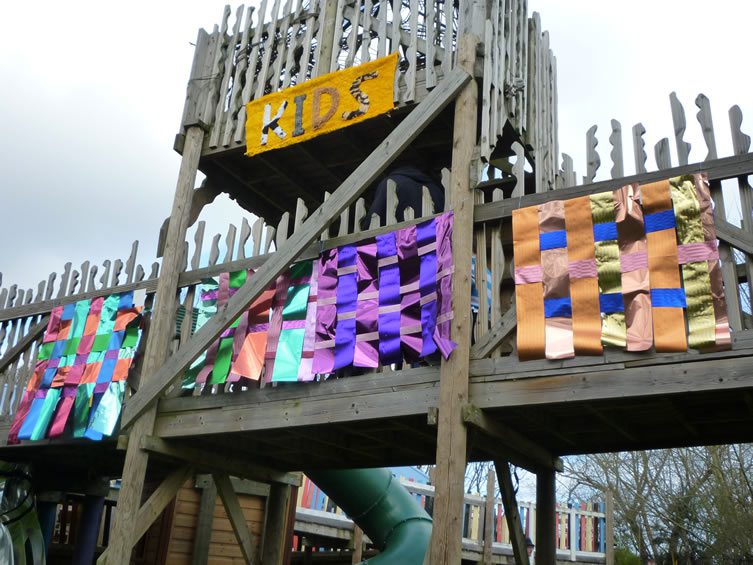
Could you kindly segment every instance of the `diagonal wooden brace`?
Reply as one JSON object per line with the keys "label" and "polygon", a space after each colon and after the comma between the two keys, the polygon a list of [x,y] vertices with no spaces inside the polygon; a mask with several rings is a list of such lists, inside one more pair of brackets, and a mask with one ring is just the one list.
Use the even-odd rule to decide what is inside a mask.
{"label": "diagonal wooden brace", "polygon": [[387,137],[371,154],[309,218],[301,227],[256,273],[228,302],[218,313],[146,381],[141,388],[126,404],[122,420],[122,427],[126,427],[147,410],[170,385],[177,376],[183,373],[194,360],[199,357],[275,279],[289,267],[306,248],[343,210],[357,199],[401,153],[457,95],[471,77],[466,71],[458,68],[452,71]]}
{"label": "diagonal wooden brace", "polygon": [[[142,506],[140,507],[136,516],[135,523],[134,537],[130,540],[132,546],[139,541],[153,523],[160,515],[170,502],[174,498],[181,487],[193,474],[193,468],[189,465],[185,465],[180,467],[168,475]],[[98,565],[108,564],[108,552],[107,549],[97,560]]]}

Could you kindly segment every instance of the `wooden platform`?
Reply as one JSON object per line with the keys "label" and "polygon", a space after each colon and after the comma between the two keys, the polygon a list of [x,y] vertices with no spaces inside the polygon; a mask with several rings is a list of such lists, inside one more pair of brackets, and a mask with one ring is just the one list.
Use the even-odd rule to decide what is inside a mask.
{"label": "wooden platform", "polygon": [[[753,441],[753,340],[750,330],[736,334],[734,350],[723,353],[642,355],[611,351],[604,357],[580,358],[564,362],[543,361],[521,362],[508,358],[472,361],[469,403],[485,410],[492,419],[557,456],[562,455]],[[249,391],[237,394],[162,400],[154,433],[160,437],[220,452],[227,450],[273,466],[289,469],[424,464],[435,461],[436,431],[429,414],[438,405],[439,371],[435,366],[394,372],[350,377],[325,382]],[[490,441],[477,429],[469,459],[486,461],[492,457]]]}

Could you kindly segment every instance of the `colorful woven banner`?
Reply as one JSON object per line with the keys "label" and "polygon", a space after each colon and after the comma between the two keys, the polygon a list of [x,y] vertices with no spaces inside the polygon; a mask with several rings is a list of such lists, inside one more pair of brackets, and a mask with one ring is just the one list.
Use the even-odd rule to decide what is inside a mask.
{"label": "colorful woven banner", "polygon": [[134,292],[82,301],[54,308],[40,347],[35,368],[19,406],[10,430],[8,443],[17,443],[21,440],[37,440],[69,435],[97,440],[112,435],[119,417],[128,373],[141,335],[140,324],[141,304],[134,304]]}
{"label": "colorful woven banner", "polygon": [[[450,337],[450,322],[452,318],[452,213],[446,213],[425,222],[363,241],[323,251],[318,260],[296,263],[254,302],[251,308],[222,335],[185,373],[183,388],[263,379],[265,383],[308,381],[349,366],[371,368],[406,361],[413,363],[438,351],[447,359],[455,346]],[[234,294],[253,272],[221,274],[218,283],[212,280],[204,281],[196,311],[198,329]]]}
{"label": "colorful woven banner", "polygon": [[351,245],[325,251],[318,261],[318,291],[313,371],[320,374],[329,373],[349,365],[368,368],[397,363],[404,359],[412,363],[438,351],[447,359],[455,346],[450,337],[450,321],[452,317],[451,286],[452,260],[451,245],[453,213],[446,213],[428,221]]}
{"label": "colorful woven banner", "polygon": [[642,186],[629,185],[617,190],[564,201],[554,201],[513,212],[513,234],[518,330],[518,353],[521,360],[540,358],[561,359],[580,354],[600,354],[603,346],[623,347],[630,351],[645,351],[654,346],[657,351],[686,351],[688,346],[699,349],[729,347],[730,338],[708,182],[704,174],[696,174]]}
{"label": "colorful woven banner", "polygon": [[[218,340],[190,366],[183,379],[183,389],[191,389],[198,385],[221,385],[231,383],[239,383],[244,384],[248,381],[258,381],[262,375],[270,325],[269,316],[274,294],[274,289],[266,289],[245,313],[223,332]],[[246,281],[253,271],[242,271],[221,274],[218,283],[211,279],[203,280],[195,313],[197,330],[203,326],[229,299]]]}

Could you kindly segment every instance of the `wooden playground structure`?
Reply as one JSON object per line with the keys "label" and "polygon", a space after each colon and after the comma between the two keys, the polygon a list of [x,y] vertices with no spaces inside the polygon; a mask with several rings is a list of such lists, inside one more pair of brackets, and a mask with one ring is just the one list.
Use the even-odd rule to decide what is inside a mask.
{"label": "wooden playground structure", "polygon": [[[97,563],[128,564],[134,546],[196,472],[210,473],[246,563],[284,563],[292,531],[289,522],[301,471],[435,464],[432,540],[427,558],[430,563],[460,564],[463,554],[464,473],[468,461],[494,460],[515,561],[527,564],[525,539],[512,486],[510,464],[532,471],[537,476],[535,534],[537,563],[556,563],[558,546],[554,480],[564,455],[752,441],[753,435],[753,322],[749,309],[753,288],[753,200],[747,176],[753,172],[750,138],[741,132],[742,114],[737,105],[729,110],[734,156],[718,157],[709,100],[700,94],[696,102],[707,153],[703,161],[690,164],[684,110],[674,94],[670,100],[679,163],[671,163],[668,137],[654,146],[658,170],[647,171],[643,125],[631,129],[636,175],[624,176],[622,126],[612,120],[610,180],[594,181],[600,163],[595,126],[587,132],[588,168],[581,184],[566,154],[560,167],[557,128],[556,62],[537,13],[529,17],[525,0],[449,2],[442,0],[262,0],[259,9],[227,9],[213,32],[199,31],[176,148],[182,157],[173,206],[160,238],[160,262],[146,269],[137,263],[137,242],[127,260],[65,269],[56,286],[54,273],[34,291],[11,286],[0,290],[0,431],[4,442],[53,307],[118,292],[144,290],[151,310],[140,359],[127,379],[132,393],[125,401],[119,435],[99,442],[74,439],[29,442],[0,448],[0,459],[31,463],[38,492],[102,493],[102,478],[122,479],[108,545]],[[731,350],[706,353],[632,353],[605,349],[604,355],[563,360],[519,361],[514,344],[516,324],[510,220],[513,210],[555,199],[565,199],[696,172],[709,174],[732,339]],[[373,217],[368,230],[359,229],[367,208],[362,195],[391,164],[418,160],[445,167],[446,209],[454,211],[453,338],[459,345],[447,362],[390,369],[315,383],[255,387],[205,386],[186,396],[178,383],[190,364],[294,262],[315,257],[322,251],[410,225],[436,213],[429,198],[400,224],[395,220],[396,195],[388,193],[386,226]],[[392,112],[298,144],[246,158],[245,104],[262,96],[393,53],[400,55]],[[252,267],[256,274],[195,334],[192,328],[197,287],[204,279]],[[259,219],[217,235],[206,247],[200,210],[223,192]],[[268,484],[263,531],[250,534],[231,476]],[[731,222],[722,192],[723,183],[740,196],[741,223]],[[471,260],[475,268],[480,308],[474,322],[471,317]],[[604,559],[611,564],[613,540],[606,537]],[[199,171],[207,178],[196,188]],[[484,545],[480,557],[491,562]]]}

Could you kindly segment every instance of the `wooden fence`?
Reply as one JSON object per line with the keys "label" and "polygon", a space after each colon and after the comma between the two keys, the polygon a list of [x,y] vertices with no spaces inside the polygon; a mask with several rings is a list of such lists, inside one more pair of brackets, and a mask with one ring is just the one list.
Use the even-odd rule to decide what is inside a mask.
{"label": "wooden fence", "polygon": [[[614,121],[610,138],[611,180],[593,182],[601,159],[596,150],[595,127],[586,133],[590,148],[588,171],[579,186],[569,157],[565,154],[556,185],[583,194],[617,187],[641,179],[646,181],[689,172],[708,171],[717,211],[717,225],[731,327],[735,331],[753,328],[749,303],[753,273],[753,200],[748,177],[753,171],[749,137],[741,131],[742,113],[737,105],[729,111],[734,156],[718,158],[708,98],[700,94],[698,118],[706,145],[704,161],[688,166],[689,144],[682,139],[685,129],[684,111],[674,95],[670,96],[679,164],[674,168],[668,153],[668,138],[661,139],[655,147],[659,171],[645,173],[644,128],[640,123],[633,128],[635,165],[640,175],[624,178],[623,154],[619,123]],[[52,273],[34,289],[20,289],[14,283],[0,289],[0,425],[6,428],[30,376],[49,312],[58,305],[129,290],[144,289],[150,297],[155,289],[160,263],[153,261],[147,271],[137,260],[138,240],[127,259],[106,260],[101,267],[86,261],[77,269],[67,262],[61,274]],[[480,308],[476,317],[475,342],[471,352],[474,359],[507,355],[513,350],[511,339],[515,324],[511,267],[509,215],[526,191],[525,152],[517,142],[512,145],[517,158],[508,169],[485,166],[476,194],[474,248],[488,250],[476,256],[476,284],[480,304],[489,304],[489,308]],[[309,215],[306,206],[300,199],[293,214],[285,213],[276,227],[269,226],[260,218],[243,219],[240,227],[230,224],[224,233],[205,238],[205,224],[198,221],[185,245],[184,265],[176,307],[181,319],[173,345],[176,349],[191,336],[198,285],[203,279],[231,271],[258,267]],[[386,228],[380,228],[378,217],[371,218],[369,230],[362,232],[359,225],[366,214],[366,202],[361,198],[343,213],[320,237],[320,242],[307,250],[300,259],[314,259],[321,249],[353,242],[383,230],[396,228],[397,197],[393,186],[388,192]],[[739,226],[724,217],[728,209],[721,183],[731,183],[732,194],[738,194],[742,216]],[[420,214],[407,210],[406,220],[436,213],[426,190]],[[223,392],[217,386],[196,390],[194,394]],[[448,186],[450,172],[445,171],[444,186]],[[131,378],[138,379],[138,364]],[[541,193],[542,202],[550,196]]]}
{"label": "wooden fence", "polygon": [[[400,54],[399,71],[396,76],[395,102],[400,105],[418,101],[453,69],[459,30],[470,28],[474,3],[441,0],[262,0],[258,9],[239,7],[233,19],[229,5],[225,8],[220,25],[210,33],[200,29],[181,126],[197,120],[209,127],[207,153],[245,145],[245,104],[265,95],[342,68],[354,66],[396,52]],[[541,187],[553,188],[557,169],[556,62],[538,14],[528,17],[526,0],[492,0],[483,23],[473,29],[482,29],[483,61],[481,156],[488,161],[507,121],[526,143],[530,153],[537,156]]]}

